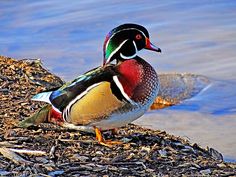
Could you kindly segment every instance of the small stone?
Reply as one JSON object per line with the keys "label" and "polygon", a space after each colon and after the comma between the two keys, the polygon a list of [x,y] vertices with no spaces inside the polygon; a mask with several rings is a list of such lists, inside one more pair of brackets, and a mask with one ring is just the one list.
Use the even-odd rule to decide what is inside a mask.
{"label": "small stone", "polygon": [[0,176],[7,176],[11,174],[12,173],[4,170],[0,170]]}
{"label": "small stone", "polygon": [[120,167],[119,170],[126,171],[130,170],[129,169],[124,167]]}
{"label": "small stone", "polygon": [[223,163],[218,164],[216,165],[221,168],[225,168],[227,166]]}
{"label": "small stone", "polygon": [[154,169],[148,168],[147,167],[146,172],[147,172],[151,173],[155,171]]}
{"label": "small stone", "polygon": [[81,168],[83,168],[87,170],[92,170],[94,168],[88,165],[80,165]]}
{"label": "small stone", "polygon": [[207,147],[208,152],[209,152],[214,159],[218,160],[223,161],[223,155],[219,152],[216,150],[212,148]]}
{"label": "small stone", "polygon": [[46,158],[42,157],[36,157],[35,159],[39,162],[41,162],[45,164],[49,162]]}
{"label": "small stone", "polygon": [[84,162],[90,159],[86,156],[82,156],[78,154],[74,154],[72,158],[76,160],[78,160],[82,162]]}
{"label": "small stone", "polygon": [[97,157],[93,157],[92,160],[92,161],[96,162],[100,160],[101,159]]}
{"label": "small stone", "polygon": [[234,169],[236,169],[236,163],[230,163],[227,165]]}
{"label": "small stone", "polygon": [[128,160],[133,158],[134,156],[135,158],[135,154],[134,153],[130,153],[128,157],[126,159]]}
{"label": "small stone", "polygon": [[100,156],[105,155],[100,151],[96,151],[95,154]]}
{"label": "small stone", "polygon": [[176,143],[172,143],[177,147],[180,148],[184,148],[185,146],[180,142],[174,142]]}
{"label": "small stone", "polygon": [[121,139],[122,142],[127,143],[133,140],[125,137]]}
{"label": "small stone", "polygon": [[151,149],[149,148],[151,147],[147,147],[143,146],[141,149],[141,151],[145,151],[149,153]]}
{"label": "small stone", "polygon": [[167,157],[167,153],[166,150],[162,149],[164,150],[158,150],[158,151],[162,158],[163,157]]}
{"label": "small stone", "polygon": [[114,171],[118,171],[118,168],[114,166],[112,166],[108,168],[110,169],[108,170]]}
{"label": "small stone", "polygon": [[105,157],[101,157],[101,160],[104,162],[110,162],[111,160],[111,158]]}
{"label": "small stone", "polygon": [[56,170],[58,171],[53,171],[48,173],[49,176],[56,176],[61,175],[65,172],[62,170]]}
{"label": "small stone", "polygon": [[204,169],[206,170],[201,170],[200,173],[204,175],[206,175],[211,174],[211,170],[209,169]]}

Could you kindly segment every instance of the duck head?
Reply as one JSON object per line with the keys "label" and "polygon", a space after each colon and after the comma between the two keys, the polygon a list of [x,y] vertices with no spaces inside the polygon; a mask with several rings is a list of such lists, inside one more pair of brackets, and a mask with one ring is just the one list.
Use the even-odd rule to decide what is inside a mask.
{"label": "duck head", "polygon": [[113,61],[113,60],[117,60],[117,62],[136,57],[138,51],[143,50],[141,49],[146,49],[158,52],[161,52],[161,49],[155,46],[150,42],[149,35],[148,31],[143,26],[135,24],[124,24],[115,28],[108,33],[105,40],[103,47],[104,56],[103,65],[105,65]]}

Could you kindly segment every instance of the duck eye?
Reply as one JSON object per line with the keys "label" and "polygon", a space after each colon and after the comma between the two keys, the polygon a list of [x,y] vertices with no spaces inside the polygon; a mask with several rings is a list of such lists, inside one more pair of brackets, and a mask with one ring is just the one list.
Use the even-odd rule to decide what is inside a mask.
{"label": "duck eye", "polygon": [[143,37],[139,34],[137,34],[135,38],[138,40],[139,40]]}

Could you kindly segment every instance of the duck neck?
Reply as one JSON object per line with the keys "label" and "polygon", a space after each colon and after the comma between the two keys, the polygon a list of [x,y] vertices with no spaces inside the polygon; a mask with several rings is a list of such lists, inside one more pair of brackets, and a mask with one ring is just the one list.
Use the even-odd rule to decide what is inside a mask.
{"label": "duck neck", "polygon": [[132,59],[126,60],[117,65],[118,73],[120,74],[118,78],[123,87],[126,94],[133,100],[137,102],[140,102],[145,103],[149,97],[153,94],[155,95],[157,93],[158,89],[158,83],[159,83],[157,75],[155,71],[150,64],[146,62],[146,61],[139,57],[134,58],[136,59]]}
{"label": "duck neck", "polygon": [[124,60],[117,65],[117,68],[120,75],[119,76],[119,80],[121,83],[123,87],[126,94],[130,97],[132,97],[134,89],[142,82],[143,78],[143,67],[139,62],[138,60],[134,59],[130,59],[128,60]]}

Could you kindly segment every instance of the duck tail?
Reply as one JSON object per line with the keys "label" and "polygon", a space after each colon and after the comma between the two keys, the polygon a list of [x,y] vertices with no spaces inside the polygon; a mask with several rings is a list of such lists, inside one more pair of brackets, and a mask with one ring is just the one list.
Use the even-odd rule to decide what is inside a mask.
{"label": "duck tail", "polygon": [[47,104],[43,107],[37,112],[31,116],[26,118],[23,121],[19,122],[18,126],[22,128],[26,128],[33,125],[37,125],[41,123],[47,122],[48,116],[49,116],[52,109],[52,106]]}
{"label": "duck tail", "polygon": [[39,93],[34,96],[33,96],[31,100],[36,101],[41,101],[51,104],[50,97],[50,96],[52,93],[52,91],[48,92],[45,92]]}

